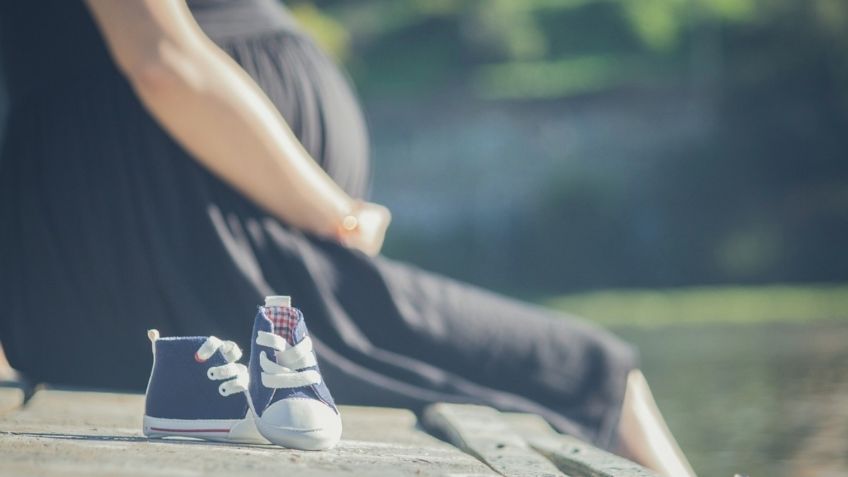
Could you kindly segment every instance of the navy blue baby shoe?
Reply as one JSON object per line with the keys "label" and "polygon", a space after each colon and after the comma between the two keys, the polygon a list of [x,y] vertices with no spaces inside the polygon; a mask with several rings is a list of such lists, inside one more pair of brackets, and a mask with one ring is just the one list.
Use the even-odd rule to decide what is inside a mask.
{"label": "navy blue baby shoe", "polygon": [[241,358],[242,352],[236,344],[230,341],[223,341],[213,336],[205,337],[168,337],[160,338],[157,330],[149,330],[148,335],[152,343],[154,360],[146,395],[143,433],[150,438],[175,437],[191,437],[218,441],[248,443],[268,443],[257,431],[247,396],[248,380],[247,367],[236,362]]}
{"label": "navy blue baby shoe", "polygon": [[249,368],[249,391],[259,432],[272,443],[286,447],[307,450],[320,450],[332,448],[339,440],[342,432],[341,416],[321,375],[303,315],[299,309],[293,308],[289,297],[274,296],[265,298],[265,306],[259,307],[254,323]]}

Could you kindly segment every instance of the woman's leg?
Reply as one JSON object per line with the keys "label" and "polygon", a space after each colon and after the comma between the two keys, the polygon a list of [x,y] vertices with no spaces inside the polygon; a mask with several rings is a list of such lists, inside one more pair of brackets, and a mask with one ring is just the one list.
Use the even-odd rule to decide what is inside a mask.
{"label": "woman's leg", "polygon": [[634,370],[629,373],[618,429],[619,441],[619,453],[665,476],[674,477],[694,477],[695,473],[668,428],[654,400],[644,375],[638,370]]}
{"label": "woman's leg", "polygon": [[[582,420],[606,405],[605,418],[597,418],[589,428],[611,422],[610,440],[617,440],[620,449],[626,456],[665,475],[677,477],[696,475],[663,420],[643,375],[636,367],[637,361],[628,346],[604,330],[564,315],[560,315],[495,295],[473,287],[393,262],[382,262],[377,267],[390,283],[392,300],[397,304],[406,303],[410,311],[433,308],[428,320],[429,326],[410,326],[417,341],[425,341],[429,350],[440,349],[444,355],[452,355],[453,365],[438,363],[468,378],[494,388],[522,395],[554,409],[571,420],[578,421],[585,432],[587,422]],[[394,323],[415,321],[413,316],[419,313],[401,313]],[[597,428],[592,439],[599,445],[606,445],[603,431]],[[495,369],[496,380],[488,380],[487,371]],[[523,376],[536,376],[532,381],[524,381]]]}

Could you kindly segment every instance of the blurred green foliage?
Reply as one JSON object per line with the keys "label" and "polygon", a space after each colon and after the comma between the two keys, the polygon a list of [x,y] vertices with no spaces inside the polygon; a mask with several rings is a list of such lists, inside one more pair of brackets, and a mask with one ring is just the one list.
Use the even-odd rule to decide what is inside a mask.
{"label": "blurred green foliage", "polygon": [[[612,59],[637,58],[675,64],[682,69],[690,65],[680,59],[722,36],[738,34],[763,37],[790,28],[781,39],[812,43],[810,47],[826,46],[843,80],[848,79],[848,3],[838,0],[644,0],[637,2],[622,0],[368,0],[353,2],[337,0],[289,1],[296,14],[329,50],[359,72],[362,88],[383,87],[381,63],[391,67],[386,76],[398,80],[419,70],[409,63],[424,62],[434,76],[482,75],[488,87],[482,89],[496,97],[557,97],[584,90],[589,81],[576,80],[572,77],[597,79],[601,84],[620,85],[620,75],[633,70],[609,68]],[[731,75],[765,75],[793,57],[790,52],[779,62],[772,56],[749,69],[726,71]],[[433,87],[433,83],[406,78],[401,82],[413,89]],[[804,45],[776,44],[772,53],[779,56],[782,48],[790,49]],[[348,55],[351,48],[358,49],[355,58]],[[564,83],[557,87],[550,85],[558,80]],[[533,88],[533,82],[538,80],[539,90]],[[522,81],[512,81],[518,74]]]}
{"label": "blurred green foliage", "polygon": [[[823,282],[848,280],[848,151],[848,6],[844,0],[377,0],[303,0],[287,2],[331,52],[346,63],[364,100],[375,148],[375,197],[397,212],[386,246],[388,253],[467,280],[511,292],[534,294],[609,287],[657,287],[718,283]],[[451,205],[411,218],[436,197]],[[519,157],[535,175],[509,166]],[[499,173],[525,182],[503,185]]]}

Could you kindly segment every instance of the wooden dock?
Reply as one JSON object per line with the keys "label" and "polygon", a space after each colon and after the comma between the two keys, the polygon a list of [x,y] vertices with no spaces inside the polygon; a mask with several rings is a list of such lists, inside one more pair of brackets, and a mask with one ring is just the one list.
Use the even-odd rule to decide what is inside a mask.
{"label": "wooden dock", "polygon": [[144,395],[44,389],[37,391],[24,403],[25,394],[19,387],[0,387],[0,476],[209,476],[244,477],[269,475],[277,477],[338,476],[499,476],[654,477],[652,473],[630,462],[594,448],[576,439],[556,433],[540,417],[524,414],[506,414],[487,407],[445,404],[435,404],[425,412],[421,422],[409,411],[398,409],[341,406],[344,430],[342,442],[333,450],[320,452],[298,451],[267,445],[236,445],[185,439],[148,439],[140,432]]}

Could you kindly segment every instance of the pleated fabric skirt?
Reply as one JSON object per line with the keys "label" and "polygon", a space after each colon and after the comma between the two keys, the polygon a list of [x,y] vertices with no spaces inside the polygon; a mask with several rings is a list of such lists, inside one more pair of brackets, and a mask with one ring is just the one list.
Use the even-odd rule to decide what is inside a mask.
{"label": "pleated fabric skirt", "polygon": [[[0,337],[12,364],[34,380],[65,384],[144,390],[152,360],[145,330],[156,327],[164,335],[216,335],[247,347],[256,305],[268,294],[289,294],[306,317],[327,382],[339,403],[406,407],[417,411],[435,401],[479,403],[505,410],[539,413],[559,429],[608,447],[613,445],[627,373],[636,366],[635,350],[607,332],[565,315],[513,300],[383,257],[372,258],[294,229],[268,215],[193,160],[146,112],[123,77],[110,65],[99,72],[63,80],[60,87],[13,103],[0,168],[0,300]],[[368,151],[364,120],[344,76],[309,39],[295,32],[279,31],[214,39],[262,86],[312,156],[352,195],[362,198],[368,187]]]}

